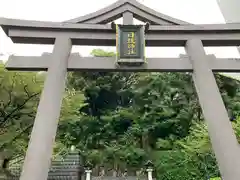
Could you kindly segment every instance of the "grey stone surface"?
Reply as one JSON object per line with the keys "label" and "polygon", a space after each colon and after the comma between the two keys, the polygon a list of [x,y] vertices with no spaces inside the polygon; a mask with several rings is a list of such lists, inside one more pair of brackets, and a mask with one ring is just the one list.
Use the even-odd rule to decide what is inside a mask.
{"label": "grey stone surface", "polygon": [[[33,21],[27,21],[12,19],[0,18],[0,24],[6,34],[10,37],[13,42],[19,43],[42,44],[55,44],[54,52],[51,56],[50,64],[45,62],[41,64],[32,63],[33,69],[38,67],[48,69],[48,74],[39,106],[26,158],[21,180],[46,180],[53,145],[61,106],[62,93],[64,90],[65,80],[68,64],[73,67],[77,61],[68,63],[71,45],[116,46],[116,32],[108,25],[103,24],[122,16],[124,24],[131,24],[134,17],[145,22],[152,24],[146,34],[146,46],[185,46],[190,59],[190,63],[185,60],[185,65],[180,64],[176,67],[187,66],[193,71],[193,77],[204,116],[208,124],[209,133],[222,175],[225,180],[236,180],[240,178],[240,158],[238,145],[235,137],[211,69],[214,63],[205,62],[208,59],[204,51],[203,46],[236,46],[240,44],[240,23],[231,24],[193,25],[170,17],[157,12],[139,3],[135,0],[119,0],[119,1],[103,9],[91,14],[72,20],[60,23]],[[91,64],[81,62],[85,69],[104,70],[104,65],[110,65],[112,71],[117,71],[112,65],[111,59],[107,59],[101,68],[97,61]],[[231,69],[226,61],[222,61],[220,64],[215,62],[221,68]],[[14,57],[29,63],[31,59],[24,57]],[[179,71],[175,66],[171,69]],[[237,59],[231,66],[238,63]],[[27,63],[24,68],[29,68]],[[169,68],[174,65],[170,63]],[[125,67],[124,69],[131,70]]]}
{"label": "grey stone surface", "polygon": [[[184,46],[187,40],[195,38],[202,40],[204,46],[236,46],[240,44],[240,30],[236,30],[233,28],[227,28],[231,25],[225,25],[223,24],[221,29],[217,30],[218,24],[215,28],[212,24],[209,30],[207,24],[205,29],[196,25],[192,28],[188,29],[188,26],[183,25],[171,27],[172,26],[166,26],[159,29],[158,30],[159,26],[155,27],[151,25],[149,30],[146,34],[146,46],[157,47],[168,46],[173,47],[180,46]],[[73,45],[82,45],[105,46],[116,46],[116,35],[114,31],[109,26],[109,32],[106,32],[106,25],[93,25],[100,30],[94,32],[90,32],[86,27],[88,26],[92,27],[92,25],[86,24],[85,26],[85,30],[78,29],[78,28],[71,30],[64,28],[65,26],[58,28],[44,28],[46,30],[41,30],[42,28],[36,27],[31,31],[26,27],[24,25],[13,29],[12,26],[6,26],[8,29],[8,35],[14,43],[37,44],[54,44],[55,37],[63,36],[71,38],[73,41]],[[151,28],[155,28],[155,31],[152,31]],[[45,23],[40,22],[40,26]],[[231,32],[236,31],[233,33]]]}
{"label": "grey stone surface", "polygon": [[[68,155],[62,160],[55,160],[51,162],[51,166],[49,171],[48,174],[48,180],[79,180],[84,171],[81,162],[81,158],[78,152],[73,152]],[[11,171],[12,176],[5,180],[19,180],[22,167],[20,166],[14,166],[9,169],[10,173]]]}
{"label": "grey stone surface", "polygon": [[158,12],[152,9],[147,7],[135,0],[119,0],[109,6],[108,6],[93,13],[83,16],[81,16],[64,22],[73,23],[105,23],[109,22],[119,14],[122,14],[128,11],[131,11],[135,17],[144,22],[146,21],[146,20],[152,24],[159,24],[163,25],[170,24],[174,25],[185,24],[190,24],[186,22],[166,15]]}
{"label": "grey stone surface", "polygon": [[[192,64],[187,56],[182,56],[179,58],[147,58],[147,63],[140,66],[116,66],[116,57],[109,57],[105,58],[101,57],[81,57],[77,54],[73,54],[69,57],[67,71],[98,71],[102,70],[107,71],[116,71],[147,72],[192,72],[193,70]],[[50,65],[51,61],[51,54],[47,54],[42,56],[10,56],[5,66],[8,70],[29,71],[46,71]],[[210,67],[213,72],[240,72],[240,58],[217,58],[212,55],[208,55],[207,59]]]}
{"label": "grey stone surface", "polygon": [[223,180],[236,180],[240,178],[240,173],[239,169],[240,165],[240,152],[239,145],[234,132],[232,128],[231,122],[229,120],[228,114],[224,104],[220,93],[214,76],[211,70],[207,61],[207,57],[200,39],[190,39],[186,44],[186,51],[190,57],[190,61],[192,62],[194,71],[193,72],[193,78],[196,89],[201,107],[203,112],[203,115],[206,121],[213,149],[215,153],[216,157]]}
{"label": "grey stone surface", "polygon": [[72,45],[70,39],[66,37],[58,37],[55,41],[53,52],[51,58],[51,64],[48,69],[47,75],[42,92],[37,111],[28,147],[26,154],[22,172],[20,180],[46,180],[50,165],[52,155],[52,151],[55,140],[56,133],[59,119],[62,102],[63,94],[65,90],[65,84],[67,72],[67,66],[69,57],[71,52]]}

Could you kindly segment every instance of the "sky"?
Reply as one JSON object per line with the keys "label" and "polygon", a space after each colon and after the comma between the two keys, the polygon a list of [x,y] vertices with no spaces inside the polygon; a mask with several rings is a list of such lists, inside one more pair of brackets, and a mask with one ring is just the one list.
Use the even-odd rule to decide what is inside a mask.
{"label": "sky", "polygon": [[[59,22],[85,15],[105,7],[115,2],[117,0],[61,0],[19,0],[1,0],[0,13],[0,17],[29,20],[50,21]],[[216,0],[138,0],[143,4],[159,12],[181,20],[196,24],[201,24],[224,23],[224,19],[220,11]],[[13,44],[9,38],[0,29],[0,53],[4,54],[1,59],[6,60],[8,55],[12,54],[29,56],[34,55],[38,56],[45,52],[51,52],[54,46],[46,45],[33,45]],[[146,53],[147,57],[178,57],[180,53],[185,53],[184,48],[180,47],[151,47],[146,49]],[[207,47],[205,49],[207,54],[215,54],[217,57],[228,58],[226,57],[235,58],[239,57],[239,53],[235,47]],[[89,56],[92,49],[97,48],[92,46],[74,46],[71,52],[78,52],[83,56]],[[115,47],[99,47],[108,50],[115,50]],[[122,23],[119,19],[118,23]],[[135,23],[139,23],[137,20]]]}

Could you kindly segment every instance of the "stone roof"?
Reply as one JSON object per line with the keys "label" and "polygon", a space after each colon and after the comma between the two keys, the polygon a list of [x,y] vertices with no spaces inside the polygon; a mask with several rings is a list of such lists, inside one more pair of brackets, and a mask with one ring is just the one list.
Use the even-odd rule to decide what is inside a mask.
{"label": "stone roof", "polygon": [[[48,180],[79,180],[82,175],[83,171],[83,168],[81,164],[80,156],[78,152],[71,152],[62,160],[56,160],[52,161],[50,169],[48,175]],[[9,172],[11,173],[11,177],[9,177],[5,180],[19,180],[20,175],[21,171],[21,167],[20,166],[17,166],[9,168]]]}

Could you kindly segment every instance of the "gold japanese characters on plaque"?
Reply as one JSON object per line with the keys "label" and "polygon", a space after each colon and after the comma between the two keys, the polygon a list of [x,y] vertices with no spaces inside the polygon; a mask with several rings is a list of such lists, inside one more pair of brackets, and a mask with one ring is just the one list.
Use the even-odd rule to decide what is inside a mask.
{"label": "gold japanese characters on plaque", "polygon": [[145,63],[145,50],[144,25],[116,25],[116,37],[117,57],[117,63],[121,65],[140,65],[144,63]]}
{"label": "gold japanese characters on plaque", "polygon": [[136,37],[135,32],[129,32],[128,35],[127,45],[128,49],[128,55],[136,55]]}

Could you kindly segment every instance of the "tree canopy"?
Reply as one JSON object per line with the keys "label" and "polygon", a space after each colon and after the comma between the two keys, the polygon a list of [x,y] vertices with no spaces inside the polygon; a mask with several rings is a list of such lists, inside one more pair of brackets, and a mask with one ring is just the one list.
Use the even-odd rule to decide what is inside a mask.
{"label": "tree canopy", "polygon": [[[210,177],[219,177],[219,172],[209,139],[207,130],[190,73],[142,73],[120,72],[70,72],[68,76],[67,86],[64,96],[53,158],[60,158],[69,152],[71,146],[74,145],[81,154],[85,163],[91,163],[96,170],[103,166],[116,171],[123,171],[127,168],[133,173],[145,167],[146,161],[151,160],[154,164],[154,174],[158,179],[169,180],[181,179],[190,180],[204,180]],[[9,72],[4,69],[4,65],[0,65],[0,146],[2,154],[8,154],[13,163],[18,163],[18,159],[22,159],[25,154],[39,99],[44,80],[45,73],[29,73]],[[234,129],[240,141],[240,124],[238,119],[240,110],[240,82],[216,73],[216,79]],[[115,52],[106,52],[100,49],[94,49],[91,54],[95,56],[114,56]]]}

